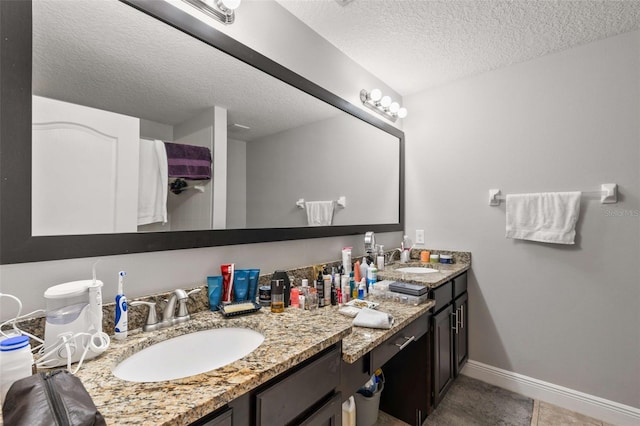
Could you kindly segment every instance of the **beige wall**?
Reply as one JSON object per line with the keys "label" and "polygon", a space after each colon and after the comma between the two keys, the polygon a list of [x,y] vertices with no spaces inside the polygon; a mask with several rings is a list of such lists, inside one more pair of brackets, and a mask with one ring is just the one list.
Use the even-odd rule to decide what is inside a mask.
{"label": "beige wall", "polygon": [[[470,285],[470,359],[631,406],[640,406],[640,32],[633,32],[490,72],[403,99],[411,114],[405,119],[406,147],[407,230],[424,229],[428,247],[469,250],[474,254]],[[599,189],[600,183],[618,183],[621,195],[619,204],[602,205],[597,201],[582,201],[576,245],[569,247],[505,239],[505,208],[488,206],[488,189],[499,188],[505,193]]]}

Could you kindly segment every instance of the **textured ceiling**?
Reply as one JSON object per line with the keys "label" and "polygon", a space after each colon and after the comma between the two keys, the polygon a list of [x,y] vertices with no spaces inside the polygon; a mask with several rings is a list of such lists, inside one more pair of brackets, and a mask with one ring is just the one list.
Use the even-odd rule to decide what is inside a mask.
{"label": "textured ceiling", "polygon": [[[41,0],[33,2],[33,90],[34,94],[125,114],[169,125],[178,124],[215,105],[228,109],[229,135],[247,141],[338,115],[337,109],[247,65],[191,37],[116,0],[77,0],[71,1]],[[233,123],[249,126],[250,130],[237,129]]]}
{"label": "textured ceiling", "polygon": [[351,58],[403,95],[411,94],[465,77],[512,64],[522,62],[557,51],[640,28],[640,1],[548,0],[507,1],[499,0],[476,1],[386,0],[356,0],[349,2],[333,0],[277,0],[280,4]]}

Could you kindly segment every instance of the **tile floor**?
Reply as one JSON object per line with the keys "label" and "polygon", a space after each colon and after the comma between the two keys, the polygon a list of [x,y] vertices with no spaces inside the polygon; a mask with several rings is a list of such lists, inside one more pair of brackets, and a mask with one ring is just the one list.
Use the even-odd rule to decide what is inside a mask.
{"label": "tile floor", "polygon": [[609,424],[578,413],[573,412],[563,408],[541,401],[534,400],[533,414],[532,417],[531,426],[545,426],[568,425],[593,426],[613,426]]}
{"label": "tile floor", "polygon": [[[609,424],[563,408],[541,401],[534,400],[534,404],[532,416],[531,426],[595,426],[614,426]],[[380,412],[376,426],[410,426],[405,423],[383,412]]]}

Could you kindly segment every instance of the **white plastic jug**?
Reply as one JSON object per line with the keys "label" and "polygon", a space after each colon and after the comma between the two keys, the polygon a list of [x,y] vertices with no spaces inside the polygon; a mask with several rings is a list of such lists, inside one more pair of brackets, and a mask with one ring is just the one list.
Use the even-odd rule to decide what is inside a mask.
{"label": "white plastic jug", "polygon": [[342,407],[342,426],[356,426],[356,406],[354,396],[351,396],[347,401],[343,402]]}
{"label": "white plastic jug", "polygon": [[22,378],[32,375],[32,367],[34,360],[32,355],[28,337],[26,336],[16,336],[0,341],[0,404],[4,402],[6,394],[13,382]]}

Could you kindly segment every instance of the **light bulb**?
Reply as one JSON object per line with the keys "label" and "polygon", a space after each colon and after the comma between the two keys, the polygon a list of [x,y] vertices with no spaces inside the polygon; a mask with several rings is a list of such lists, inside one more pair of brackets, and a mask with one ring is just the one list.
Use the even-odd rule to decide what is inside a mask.
{"label": "light bulb", "polygon": [[390,106],[389,107],[389,111],[392,113],[396,113],[399,111],[400,107],[400,105],[396,102],[392,102]]}
{"label": "light bulb", "polygon": [[382,98],[382,92],[378,89],[374,89],[370,92],[370,96],[369,96],[372,101],[377,102]]}
{"label": "light bulb", "polygon": [[398,110],[397,114],[399,118],[405,118],[407,116],[408,112],[406,108],[403,107]]}
{"label": "light bulb", "polygon": [[391,105],[392,101],[390,97],[388,96],[383,96],[381,100],[380,99],[380,104],[385,108],[389,107]]}

